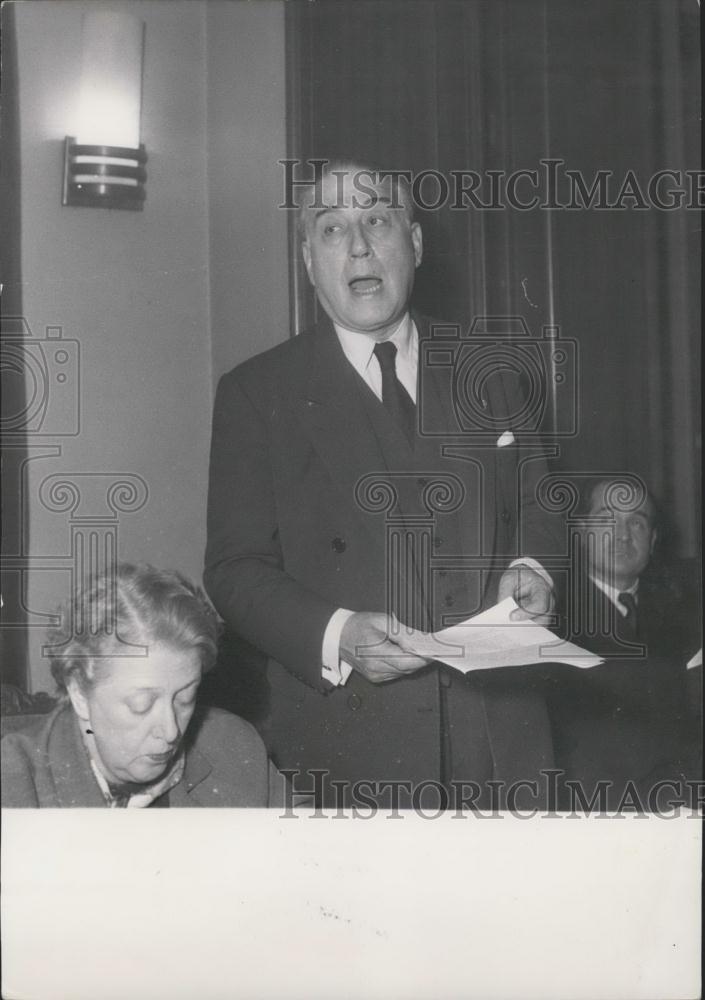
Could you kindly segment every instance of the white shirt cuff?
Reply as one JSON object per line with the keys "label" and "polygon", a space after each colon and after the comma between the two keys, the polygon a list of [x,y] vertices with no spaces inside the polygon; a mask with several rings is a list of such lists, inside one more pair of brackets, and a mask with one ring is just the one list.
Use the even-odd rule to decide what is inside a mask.
{"label": "white shirt cuff", "polygon": [[518,566],[524,565],[535,572],[542,577],[549,587],[553,590],[554,586],[552,578],[536,559],[528,557],[521,557],[511,562],[509,568],[514,568]]}
{"label": "white shirt cuff", "polygon": [[323,637],[322,654],[322,677],[335,686],[344,685],[352,672],[352,666],[346,662],[340,659],[340,640],[344,625],[355,612],[340,608],[334,612],[330,619]]}

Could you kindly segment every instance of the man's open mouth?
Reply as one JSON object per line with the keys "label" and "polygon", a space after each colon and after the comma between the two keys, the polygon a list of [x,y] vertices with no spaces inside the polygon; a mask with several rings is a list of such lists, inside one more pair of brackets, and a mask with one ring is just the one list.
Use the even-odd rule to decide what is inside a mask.
{"label": "man's open mouth", "polygon": [[380,278],[372,276],[362,276],[353,279],[348,283],[351,291],[360,294],[372,293],[381,288],[382,282]]}

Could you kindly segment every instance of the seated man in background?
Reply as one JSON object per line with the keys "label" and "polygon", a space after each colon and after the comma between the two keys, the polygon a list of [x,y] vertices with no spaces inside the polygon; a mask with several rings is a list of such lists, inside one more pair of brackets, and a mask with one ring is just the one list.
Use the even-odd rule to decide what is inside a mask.
{"label": "seated man in background", "polygon": [[650,792],[658,780],[682,781],[699,777],[698,708],[688,699],[688,663],[700,645],[698,603],[694,585],[687,589],[667,563],[653,556],[660,538],[657,509],[646,488],[636,492],[628,481],[616,477],[598,480],[585,498],[585,518],[581,525],[580,565],[574,566],[569,616],[570,639],[606,659],[600,666],[585,670],[557,666],[552,674],[549,700],[557,766],[566,769],[566,778],[580,781],[591,796],[598,781],[610,781],[609,807],[617,807],[632,780],[646,809]]}

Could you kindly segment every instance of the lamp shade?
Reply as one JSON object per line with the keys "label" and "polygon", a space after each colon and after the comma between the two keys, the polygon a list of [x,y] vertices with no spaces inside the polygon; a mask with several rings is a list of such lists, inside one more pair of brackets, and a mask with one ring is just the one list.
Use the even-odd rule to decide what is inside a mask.
{"label": "lamp shade", "polygon": [[132,14],[122,11],[96,9],[84,14],[82,24],[82,58],[78,118],[75,136],[77,145],[108,146],[136,149],[140,146],[140,128],[144,23]]}

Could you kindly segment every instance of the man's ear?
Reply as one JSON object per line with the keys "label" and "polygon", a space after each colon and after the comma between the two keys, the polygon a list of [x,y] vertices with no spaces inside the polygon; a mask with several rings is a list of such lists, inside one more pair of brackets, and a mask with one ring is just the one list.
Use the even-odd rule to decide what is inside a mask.
{"label": "man's ear", "polygon": [[85,722],[89,722],[90,714],[88,704],[79,682],[75,675],[71,675],[67,683],[68,694],[75,712],[80,719]]}
{"label": "man's ear", "polygon": [[411,225],[411,236],[415,254],[415,266],[418,268],[422,261],[423,251],[423,240],[421,227],[418,222],[413,222]]}
{"label": "man's ear", "polygon": [[649,555],[653,555],[654,550],[656,543],[658,539],[658,535],[656,529],[654,529],[651,534],[651,539],[649,551]]}
{"label": "man's ear", "polygon": [[307,238],[302,242],[301,247],[302,255],[310,282],[315,288],[315,283],[313,275],[311,253],[310,246]]}

